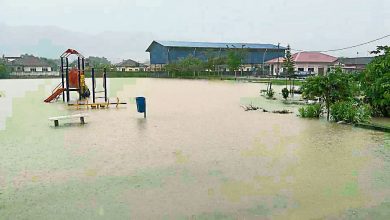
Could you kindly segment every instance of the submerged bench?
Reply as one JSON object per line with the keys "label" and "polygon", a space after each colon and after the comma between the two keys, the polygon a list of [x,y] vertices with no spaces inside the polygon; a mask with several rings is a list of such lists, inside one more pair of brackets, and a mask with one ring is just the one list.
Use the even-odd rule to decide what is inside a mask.
{"label": "submerged bench", "polygon": [[59,126],[59,120],[71,119],[76,118],[80,118],[80,122],[81,124],[85,124],[85,119],[83,119],[89,115],[86,114],[77,114],[73,115],[63,116],[53,117],[49,118],[50,121],[54,121],[54,123],[55,127]]}

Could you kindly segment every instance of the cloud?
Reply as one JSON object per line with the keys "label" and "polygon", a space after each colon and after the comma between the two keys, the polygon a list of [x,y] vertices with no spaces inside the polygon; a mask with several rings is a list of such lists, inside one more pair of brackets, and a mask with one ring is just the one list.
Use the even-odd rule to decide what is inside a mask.
{"label": "cloud", "polygon": [[58,58],[66,48],[76,49],[86,56],[103,56],[115,62],[130,58],[141,61],[147,60],[148,55],[145,51],[154,38],[153,34],[138,32],[117,32],[113,31],[96,34],[89,34],[65,30],[57,27],[47,26],[18,26],[14,27],[5,25],[0,25],[0,48],[4,49],[0,52],[9,55],[17,55],[27,53],[50,58]]}

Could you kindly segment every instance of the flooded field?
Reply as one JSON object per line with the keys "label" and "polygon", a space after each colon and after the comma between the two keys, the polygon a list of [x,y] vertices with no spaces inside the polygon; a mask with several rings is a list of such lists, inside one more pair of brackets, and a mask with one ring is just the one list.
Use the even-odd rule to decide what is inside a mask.
{"label": "flooded field", "polygon": [[[288,109],[297,112],[298,105],[283,106],[279,101],[266,100],[258,94],[267,85],[216,81],[202,81],[159,79],[109,79],[109,95],[113,101],[117,97],[129,103],[119,108],[93,110],[71,108],[60,102],[48,104],[43,102],[60,80],[0,80],[0,87],[0,183],[0,219],[323,219],[388,219],[390,215],[390,135],[382,132],[366,130],[319,120],[299,119],[295,114],[283,115],[253,111],[246,112],[239,106],[251,103],[270,110]],[[55,128],[49,117],[87,112],[86,125],[82,126],[75,120]],[[147,101],[147,119],[137,112],[134,100],[135,96],[145,96]],[[282,87],[274,86],[275,91],[279,94]]]}

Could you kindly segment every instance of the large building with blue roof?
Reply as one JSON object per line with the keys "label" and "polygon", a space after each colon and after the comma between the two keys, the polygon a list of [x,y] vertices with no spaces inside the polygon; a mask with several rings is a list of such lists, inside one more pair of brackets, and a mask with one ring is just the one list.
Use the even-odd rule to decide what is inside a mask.
{"label": "large building with blue roof", "polygon": [[254,66],[259,64],[263,64],[267,61],[275,58],[284,56],[286,48],[277,45],[269,44],[241,43],[222,43],[200,42],[167,41],[153,41],[147,49],[146,51],[150,53],[150,64],[156,66],[163,65],[176,62],[181,59],[189,56],[193,56],[206,61],[208,54],[213,53],[217,56],[226,56],[227,50],[232,48],[241,49],[245,49],[246,58],[242,61],[245,66]]}

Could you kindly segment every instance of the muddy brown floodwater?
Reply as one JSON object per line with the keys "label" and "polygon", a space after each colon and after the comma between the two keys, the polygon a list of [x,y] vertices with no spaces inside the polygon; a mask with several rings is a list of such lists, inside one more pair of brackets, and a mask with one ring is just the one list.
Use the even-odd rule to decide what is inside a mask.
{"label": "muddy brown floodwater", "polygon": [[[70,108],[61,102],[46,104],[42,102],[60,80],[1,80],[0,87],[3,95],[0,100],[0,219],[311,219],[315,218],[346,219],[388,219],[390,214],[390,138],[388,134],[317,120],[302,119],[293,114],[283,115],[253,111],[245,112],[239,105],[252,104],[271,110],[288,109],[296,113],[298,106],[292,105],[285,106],[279,101],[266,100],[258,94],[266,85],[234,82],[161,79],[109,79],[109,95],[113,101],[117,97],[129,104],[120,108],[94,110]],[[81,113],[89,114],[84,127],[70,121],[55,129],[48,117]],[[135,96],[145,96],[147,101],[147,118],[136,112]],[[279,98],[282,87],[273,86]]]}

